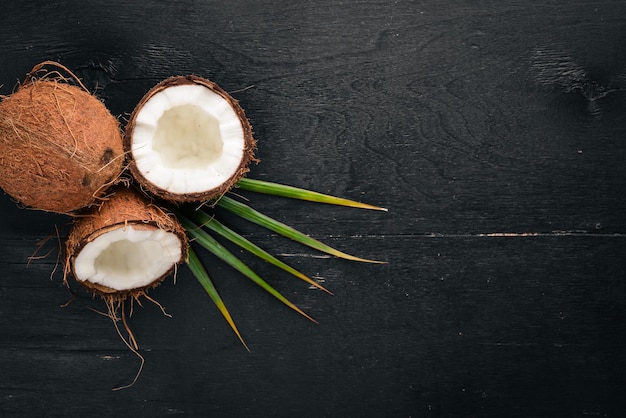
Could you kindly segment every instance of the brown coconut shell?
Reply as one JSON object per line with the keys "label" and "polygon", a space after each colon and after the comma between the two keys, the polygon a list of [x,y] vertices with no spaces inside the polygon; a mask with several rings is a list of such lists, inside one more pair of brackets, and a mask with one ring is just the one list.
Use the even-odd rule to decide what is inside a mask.
{"label": "brown coconut shell", "polygon": [[115,181],[122,171],[124,162],[122,138],[118,122],[100,100],[80,88],[62,81],[45,79],[30,81],[20,87],[17,91],[0,102],[0,187],[9,195],[27,207],[49,211],[68,214],[94,203],[95,199],[104,194],[107,186]]}
{"label": "brown coconut shell", "polygon": [[[166,200],[177,202],[207,201],[222,195],[232,188],[239,179],[249,172],[249,166],[252,161],[256,161],[255,156],[256,143],[250,123],[238,101],[215,83],[207,79],[193,75],[173,76],[162,81],[147,92],[133,111],[127,124],[124,139],[124,148],[129,161],[128,166],[132,175],[142,186],[147,191]],[[172,193],[153,184],[137,168],[132,151],[133,132],[137,115],[149,99],[156,94],[170,87],[190,84],[196,84],[207,88],[223,97],[231,106],[239,118],[243,129],[245,145],[243,156],[239,166],[235,173],[217,187],[203,192],[184,194]]]}
{"label": "brown coconut shell", "polygon": [[[145,229],[149,230],[160,229],[176,234],[182,243],[182,249],[180,262],[186,261],[188,248],[188,240],[184,229],[173,215],[167,213],[160,207],[154,204],[143,194],[133,189],[119,186],[112,189],[112,194],[98,206],[94,206],[81,216],[75,218],[73,225],[66,242],[66,273],[71,272],[75,279],[74,262],[83,247],[103,234],[119,228],[124,228],[131,225],[136,229]],[[144,294],[148,289],[158,286],[162,280],[173,272],[176,266],[174,265],[168,272],[157,278],[148,285],[138,288],[120,291],[109,287],[87,281],[75,280],[94,294],[117,300],[122,300],[129,296],[137,297]]]}

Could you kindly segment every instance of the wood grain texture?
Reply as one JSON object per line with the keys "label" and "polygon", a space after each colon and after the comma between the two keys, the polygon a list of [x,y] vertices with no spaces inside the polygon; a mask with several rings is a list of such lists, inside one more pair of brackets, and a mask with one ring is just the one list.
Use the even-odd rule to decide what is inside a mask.
{"label": "wood grain texture", "polygon": [[622,1],[329,1],[141,1],[63,1],[38,3],[10,1],[2,3],[0,94],[8,94],[36,63],[50,58],[72,68],[123,122],[147,89],[170,75],[194,73],[212,79],[238,99],[252,122],[262,161],[249,176],[294,185],[388,207],[389,213],[375,213],[248,194],[253,206],[347,252],[389,262],[383,265],[365,265],[324,257],[240,220],[225,218],[248,237],[330,288],[335,297],[317,291],[250,257],[241,256],[290,299],[321,323],[315,326],[204,252],[202,257],[252,352],[246,353],[201,288],[186,269],[151,293],[173,317],[148,302],[130,320],[147,365],[134,388],[113,393],[110,388],[130,382],[140,362],[120,341],[110,321],[82,305],[103,307],[85,295],[61,309],[70,298],[55,267],[55,238],[37,253],[49,256],[26,264],[42,238],[64,234],[65,217],[20,209],[6,196],[0,200],[0,416],[108,416],[499,417],[622,417],[626,376],[624,325],[626,313],[626,117],[626,3]]}

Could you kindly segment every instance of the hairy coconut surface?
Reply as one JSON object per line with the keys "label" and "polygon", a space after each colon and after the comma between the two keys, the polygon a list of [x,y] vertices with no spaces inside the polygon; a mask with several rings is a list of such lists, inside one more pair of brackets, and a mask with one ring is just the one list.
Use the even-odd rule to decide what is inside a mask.
{"label": "hairy coconut surface", "polygon": [[174,216],[168,214],[159,207],[153,204],[139,192],[132,189],[119,187],[114,189],[113,194],[99,206],[95,206],[82,216],[76,218],[67,240],[66,249],[66,272],[71,271],[75,279],[82,285],[94,293],[123,299],[127,296],[136,296],[157,285],[175,269],[176,265],[184,261],[187,255],[187,240],[185,232]]}
{"label": "hairy coconut surface", "polygon": [[17,91],[0,102],[0,187],[9,195],[26,206],[37,209],[62,213],[70,213],[92,204],[119,175],[122,171],[124,162],[123,145],[119,124],[100,100],[78,87],[57,80],[35,80],[21,86]]}
{"label": "hairy coconut surface", "polygon": [[177,76],[166,79],[151,89],[143,98],[133,112],[127,125],[124,141],[125,149],[130,160],[129,166],[132,174],[145,189],[156,195],[169,200],[182,202],[209,200],[226,192],[247,172],[250,162],[254,160],[255,142],[250,124],[238,102],[217,85],[209,80],[195,76]]}

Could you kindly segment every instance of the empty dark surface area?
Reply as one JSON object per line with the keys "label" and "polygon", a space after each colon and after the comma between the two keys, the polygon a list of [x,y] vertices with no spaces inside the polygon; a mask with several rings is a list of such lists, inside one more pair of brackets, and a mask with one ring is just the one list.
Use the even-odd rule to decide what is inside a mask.
{"label": "empty dark surface area", "polygon": [[[626,406],[626,47],[626,1],[333,1],[87,1],[7,2],[0,5],[0,94],[8,95],[36,63],[51,59],[69,67],[109,108],[122,125],[146,90],[171,75],[196,74],[213,80],[239,100],[253,126],[261,162],[253,167],[249,177],[289,184],[386,207],[388,213],[342,208],[242,192],[254,207],[346,252],[387,262],[379,265],[329,258],[248,223],[231,220],[239,232],[331,289],[333,297],[243,253],[241,257],[281,292],[320,323],[309,322],[207,252],[199,252],[251,351],[245,350],[186,266],[149,294],[172,316],[146,300],[129,319],[146,364],[134,387],[112,392],[112,388],[131,382],[140,361],[123,343],[110,320],[88,308],[105,309],[100,301],[80,292],[76,301],[66,289],[56,251],[71,218],[21,208],[5,194],[0,197],[0,417],[133,416],[288,417],[623,417]],[[41,239],[52,238],[39,250]]]}

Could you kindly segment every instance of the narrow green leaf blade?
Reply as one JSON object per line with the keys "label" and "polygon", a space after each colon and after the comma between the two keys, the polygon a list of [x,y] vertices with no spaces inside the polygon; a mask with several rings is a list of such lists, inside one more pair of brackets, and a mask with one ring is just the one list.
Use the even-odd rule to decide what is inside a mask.
{"label": "narrow green leaf blade", "polygon": [[187,216],[193,219],[197,224],[209,229],[229,240],[243,249],[281,269],[306,282],[332,295],[332,293],[324,287],[307,276],[278,259],[269,253],[236,232],[226,226],[213,217],[200,210],[196,210],[187,212]]}
{"label": "narrow green leaf blade", "polygon": [[373,263],[383,263],[383,262],[356,257],[333,248],[300,232],[289,226],[261,213],[247,205],[237,201],[227,196],[222,196],[217,205],[249,221],[257,224],[295,241],[315,249],[334,256],[349,260]]}
{"label": "narrow green leaf blade", "polygon": [[237,187],[246,190],[254,192],[267,194],[296,199],[328,204],[359,208],[382,211],[387,211],[387,209],[380,207],[333,196],[301,188],[265,181],[247,178],[242,178],[237,183]]}
{"label": "narrow green leaf blade", "polygon": [[197,243],[234,268],[279,300],[287,306],[294,310],[313,322],[317,323],[317,321],[311,317],[287,299],[259,276],[251,269],[217,241],[210,235],[188,219],[181,217],[180,220],[187,232]]}
{"label": "narrow green leaf blade", "polygon": [[188,253],[188,264],[189,268],[208,294],[224,317],[239,339],[246,349],[248,351],[250,351],[235,324],[230,314],[208,274],[206,270],[198,258],[194,250],[189,246]]}

